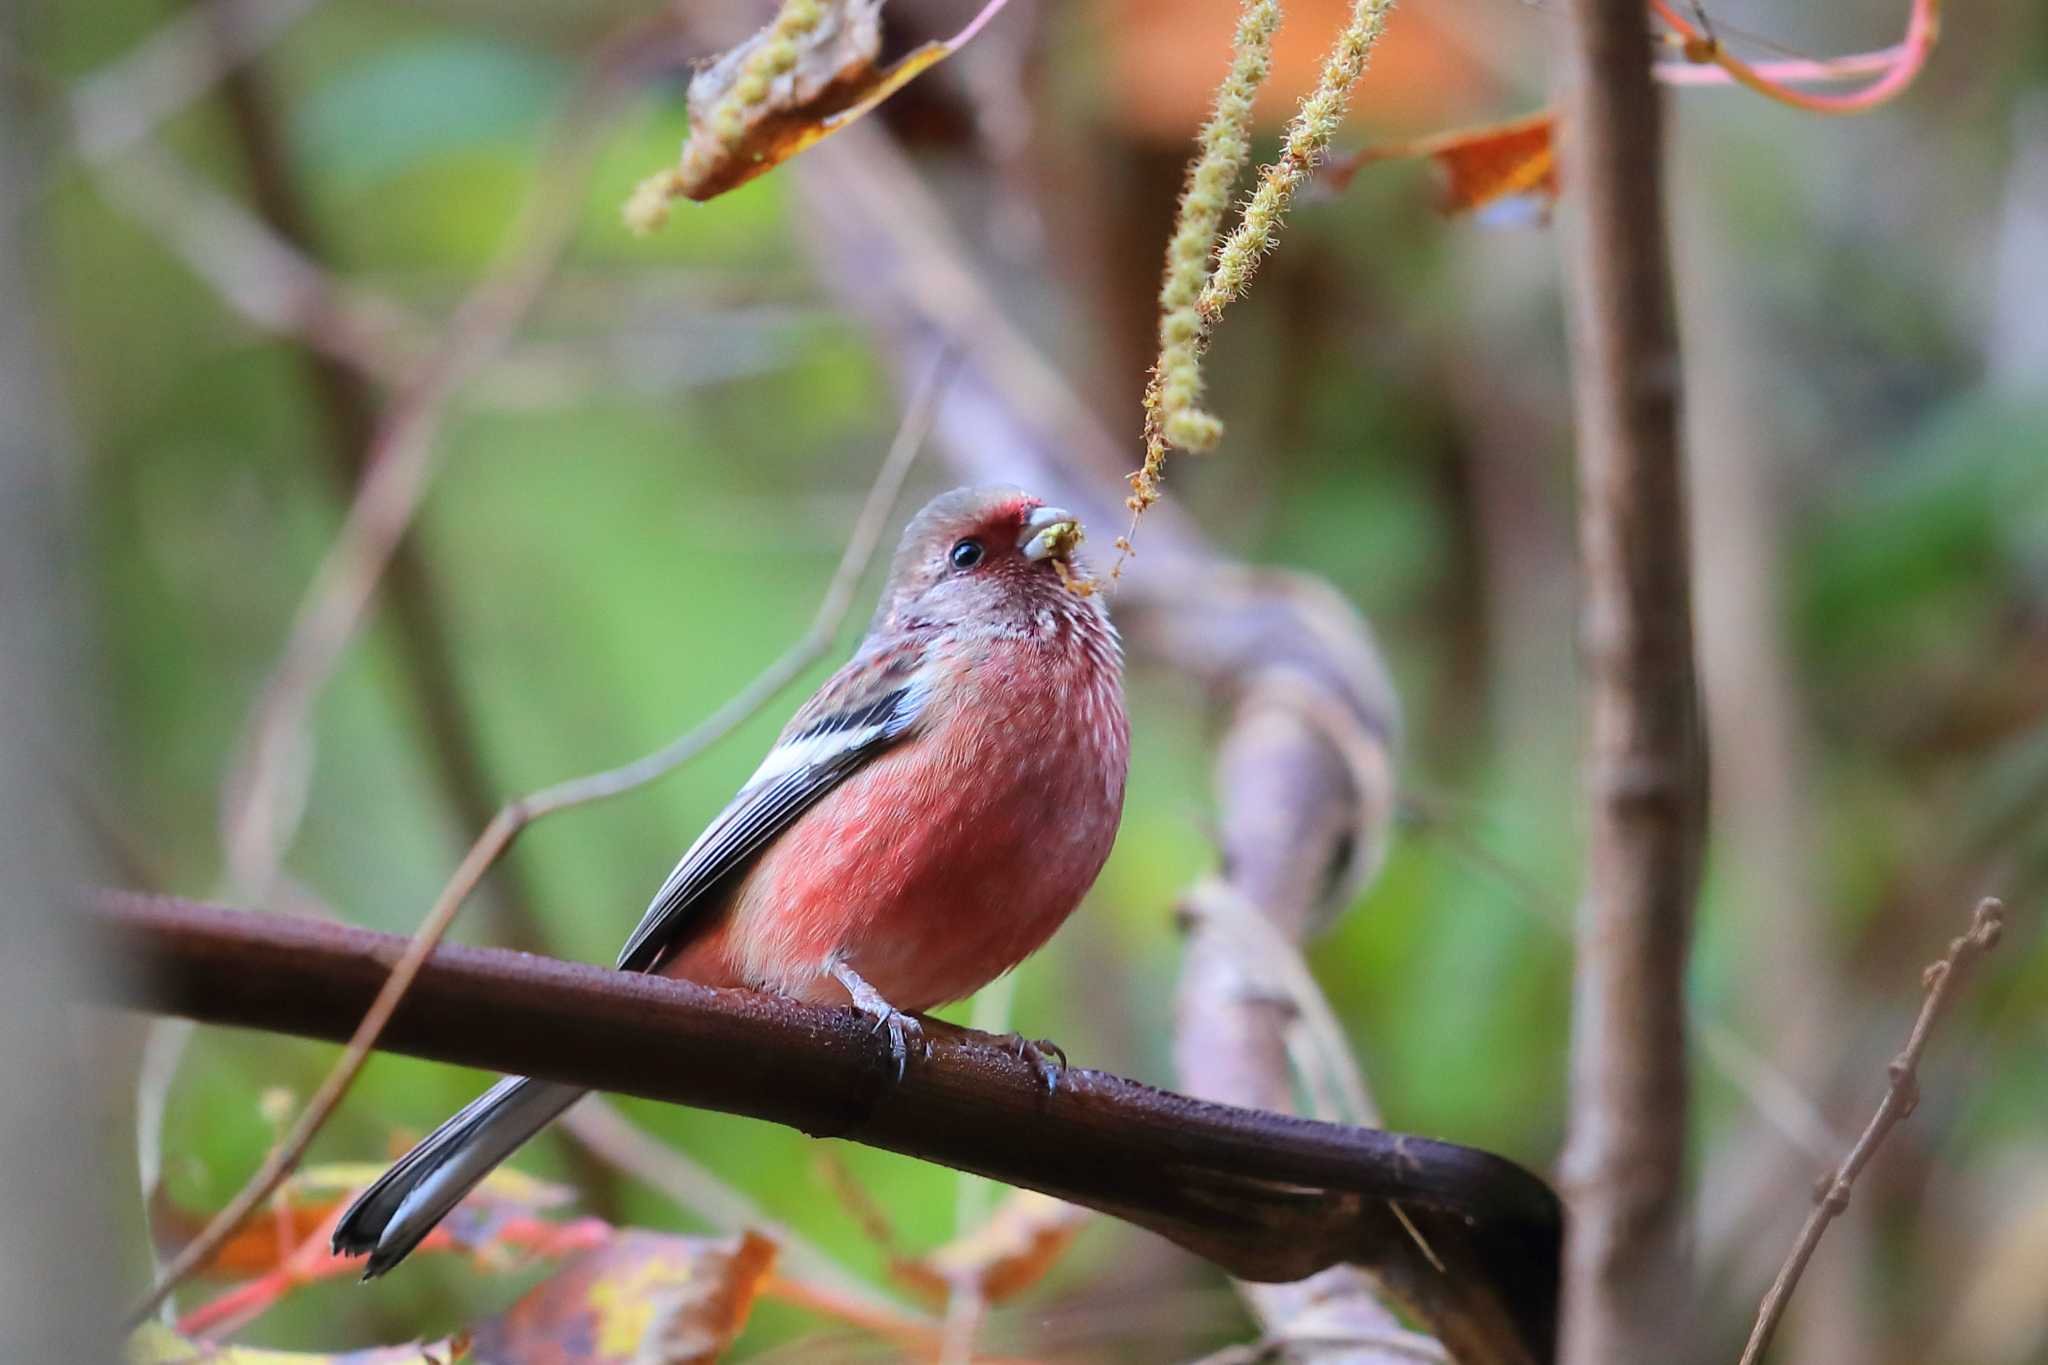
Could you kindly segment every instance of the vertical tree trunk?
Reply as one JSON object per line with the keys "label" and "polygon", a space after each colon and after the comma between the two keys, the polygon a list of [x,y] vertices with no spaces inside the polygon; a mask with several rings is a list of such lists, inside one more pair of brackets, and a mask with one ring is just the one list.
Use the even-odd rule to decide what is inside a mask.
{"label": "vertical tree trunk", "polygon": [[1683,1335],[1684,1265],[1679,1245],[1687,1098],[1682,977],[1698,871],[1704,793],[1694,675],[1683,471],[1678,436],[1680,377],[1663,203],[1660,107],[1649,75],[1645,15],[1639,0],[1571,0],[1565,24],[1564,177],[1570,200],[1566,255],[1575,394],[1583,591],[1582,648],[1589,703],[1584,772],[1588,804],[1586,882],[1580,917],[1572,1049],[1572,1109],[1562,1174],[1569,1208],[1562,1360],[1623,1364],[1662,1358]]}

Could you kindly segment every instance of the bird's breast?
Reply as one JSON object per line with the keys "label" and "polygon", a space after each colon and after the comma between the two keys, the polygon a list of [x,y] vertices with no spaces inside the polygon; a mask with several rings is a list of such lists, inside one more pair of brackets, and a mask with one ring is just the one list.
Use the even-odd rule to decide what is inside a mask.
{"label": "bird's breast", "polygon": [[897,1008],[919,1010],[970,994],[1039,948],[1080,901],[1108,857],[1121,813],[1128,756],[1128,734],[1115,658],[1065,632],[1056,642],[996,641],[947,659],[929,719],[914,736],[868,764],[806,813],[771,848],[737,891],[728,947],[739,979],[801,997],[838,1001],[840,988],[818,974],[834,958],[843,958]]}

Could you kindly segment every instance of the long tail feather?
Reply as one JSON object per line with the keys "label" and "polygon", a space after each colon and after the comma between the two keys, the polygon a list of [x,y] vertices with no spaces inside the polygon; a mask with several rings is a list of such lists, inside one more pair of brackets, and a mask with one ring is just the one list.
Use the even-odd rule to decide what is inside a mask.
{"label": "long tail feather", "polygon": [[509,1155],[587,1092],[577,1087],[508,1076],[437,1128],[358,1197],[336,1225],[331,1247],[339,1255],[369,1255],[364,1279],[376,1278],[402,1260],[482,1180]]}

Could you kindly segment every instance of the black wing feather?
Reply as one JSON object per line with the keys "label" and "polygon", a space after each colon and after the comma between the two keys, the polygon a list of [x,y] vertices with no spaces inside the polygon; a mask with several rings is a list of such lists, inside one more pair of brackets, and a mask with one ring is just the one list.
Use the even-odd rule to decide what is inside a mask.
{"label": "black wing feather", "polygon": [[622,950],[616,965],[622,970],[651,971],[671,949],[709,891],[742,868],[818,800],[909,731],[922,707],[922,690],[907,685],[812,722],[780,743],[802,742],[832,733],[868,730],[873,733],[773,779],[743,790],[704,832],[667,879]]}

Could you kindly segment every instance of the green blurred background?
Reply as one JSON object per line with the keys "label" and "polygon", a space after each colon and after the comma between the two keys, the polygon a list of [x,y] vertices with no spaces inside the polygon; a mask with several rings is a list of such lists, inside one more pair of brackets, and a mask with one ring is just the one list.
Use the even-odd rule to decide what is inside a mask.
{"label": "green blurred background", "polygon": [[[1809,1180],[1871,1108],[1918,997],[1918,973],[1987,892],[2012,902],[2012,934],[1931,1055],[1923,1107],[1872,1170],[1795,1313],[1796,1359],[2013,1362],[2048,1359],[2048,965],[2037,928],[2048,838],[2048,10],[2010,3],[1954,10],[1930,71],[1899,105],[1862,120],[1821,121],[1726,90],[1676,95],[1671,145],[1676,258],[1685,333],[1702,655],[1714,754],[1714,835],[1692,974],[1699,1256],[1709,1312],[1686,1358],[1727,1356],[1802,1213]],[[597,142],[570,247],[514,343],[451,404],[403,574],[319,701],[303,822],[284,866],[304,897],[375,929],[411,930],[492,803],[650,749],[704,717],[804,630],[900,413],[887,364],[812,265],[806,242],[831,216],[797,193],[800,161],[635,240],[617,207],[684,135],[685,51],[645,72]],[[1168,495],[1232,555],[1320,574],[1371,617],[1405,700],[1404,818],[1384,874],[1312,952],[1389,1123],[1549,1166],[1561,1141],[1578,826],[1567,375],[1551,232],[1438,219],[1424,170],[1399,164],[1302,203],[1255,290],[1224,324],[1207,367],[1229,434],[1218,456],[1174,465]],[[253,327],[169,245],[181,231],[238,250],[171,200],[137,200],[135,151],[82,155],[65,119],[85,81],[194,8],[114,0],[29,6],[24,50],[39,119],[43,313],[76,443],[103,700],[85,790],[126,872],[193,895],[223,894],[218,793],[243,720],[339,519],[361,450],[296,340]],[[646,9],[330,0],[149,134],[147,155],[244,204],[284,192],[335,275],[438,324],[505,241],[587,51]],[[992,285],[1115,431],[1136,435],[1157,260],[1202,92],[1221,68],[1228,6],[1189,4],[1181,42],[1157,41],[1158,4],[1013,3],[980,41],[912,87],[884,119],[945,198]],[[1131,798],[1113,861],[1081,914],[1019,974],[1010,1019],[1086,1063],[1167,1085],[1178,894],[1206,867],[1211,717],[1192,688],[1136,658]],[[529,831],[456,931],[470,942],[515,938],[522,906],[549,952],[605,962],[674,857],[731,792],[825,664],[727,741],[658,786]],[[986,1339],[1046,1359],[1177,1360],[1250,1332],[1221,1278],[1140,1233],[1103,1221]],[[1541,102],[1552,15],[1512,0],[1399,11],[1400,51],[1368,75],[1348,144],[1522,112]],[[266,1151],[265,1090],[310,1091],[332,1048],[212,1029],[197,1032],[171,1095],[162,1144],[169,1194],[188,1209],[217,1208]],[[255,1342],[325,1349],[441,1332],[510,1301],[518,1280],[433,1256],[368,1289],[340,1282],[301,1292],[246,1334]],[[818,1146],[791,1131],[632,1102],[628,1112],[866,1275],[882,1258],[818,1174]],[[379,1057],[316,1146],[314,1160],[372,1160],[471,1097],[481,1075]],[[1710,10],[1731,35],[1825,55],[1894,41],[1898,7],[1859,0],[1806,14],[1746,2]],[[953,1234],[965,1182],[938,1168],[834,1144],[916,1248]],[[135,1030],[108,1027],[101,1081],[109,1176],[139,1276],[147,1253],[132,1175]],[[972,5],[892,6],[892,43],[956,30]],[[820,1323],[767,1304],[736,1357],[804,1340]],[[615,1213],[652,1226],[688,1226],[663,1198],[627,1182]],[[585,1173],[551,1134],[518,1161],[561,1179]],[[1334,10],[1304,3],[1291,21],[1311,49],[1335,26]],[[927,455],[904,505],[954,481]],[[702,23],[729,36],[762,16],[737,4]],[[141,78],[99,93],[137,104]]]}

